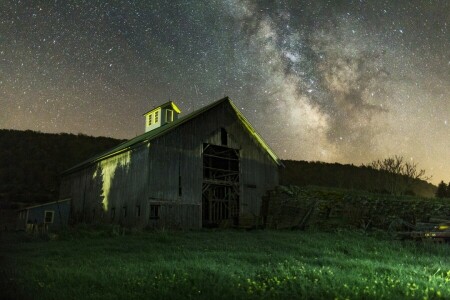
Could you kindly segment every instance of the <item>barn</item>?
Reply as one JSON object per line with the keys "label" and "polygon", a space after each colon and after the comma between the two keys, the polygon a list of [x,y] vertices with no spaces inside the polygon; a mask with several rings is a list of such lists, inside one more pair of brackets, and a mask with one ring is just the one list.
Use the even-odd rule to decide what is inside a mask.
{"label": "barn", "polygon": [[169,101],[145,113],[145,133],[91,158],[64,172],[60,189],[60,199],[71,199],[71,222],[98,222],[113,223],[128,227],[173,228],[192,229],[206,227],[238,225],[250,217],[258,218],[261,212],[262,198],[268,190],[273,189],[279,182],[279,168],[282,162],[227,96],[185,116],[180,116],[181,111],[174,102]]}

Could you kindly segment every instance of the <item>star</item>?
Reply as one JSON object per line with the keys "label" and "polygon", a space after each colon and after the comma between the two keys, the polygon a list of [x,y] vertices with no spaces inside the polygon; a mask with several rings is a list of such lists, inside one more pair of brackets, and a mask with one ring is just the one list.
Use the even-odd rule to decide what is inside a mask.
{"label": "star", "polygon": [[183,112],[191,112],[226,95],[232,99],[267,142],[282,158],[360,164],[395,154],[412,157],[425,169],[433,170],[434,183],[450,181],[448,153],[450,146],[448,115],[450,108],[450,42],[448,28],[448,14],[450,2],[432,2],[368,1],[356,4],[352,1],[277,1],[235,0],[206,2],[198,1],[148,1],[107,3],[95,0],[71,2],[7,1],[1,6],[0,35],[0,128],[78,133],[129,139],[144,130],[142,113],[170,99],[178,104]]}

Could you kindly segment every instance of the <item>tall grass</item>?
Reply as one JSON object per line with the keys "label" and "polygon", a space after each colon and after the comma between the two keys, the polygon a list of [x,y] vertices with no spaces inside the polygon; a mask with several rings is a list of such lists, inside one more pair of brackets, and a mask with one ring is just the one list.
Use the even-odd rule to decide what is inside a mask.
{"label": "tall grass", "polygon": [[44,299],[121,299],[125,298],[168,299],[210,298],[223,299],[271,299],[275,298],[336,299],[419,299],[450,298],[450,247],[446,245],[408,243],[372,237],[353,231],[343,231],[331,233],[307,231],[199,231],[195,232],[152,232],[110,236],[106,234],[88,234],[68,235],[56,240],[32,239],[16,235],[2,237],[0,248],[2,292],[5,298]]}

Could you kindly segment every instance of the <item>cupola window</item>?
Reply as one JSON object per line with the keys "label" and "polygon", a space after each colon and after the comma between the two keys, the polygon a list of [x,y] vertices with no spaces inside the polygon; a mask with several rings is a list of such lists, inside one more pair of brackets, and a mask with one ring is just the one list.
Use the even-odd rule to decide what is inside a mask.
{"label": "cupola window", "polygon": [[173,122],[173,110],[168,109],[167,111],[166,109],[166,122],[169,122],[167,123]]}

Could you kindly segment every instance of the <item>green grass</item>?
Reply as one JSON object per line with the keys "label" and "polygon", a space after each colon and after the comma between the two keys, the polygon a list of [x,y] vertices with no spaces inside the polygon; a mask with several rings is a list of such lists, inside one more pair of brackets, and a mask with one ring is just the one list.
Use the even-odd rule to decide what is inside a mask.
{"label": "green grass", "polygon": [[33,239],[24,235],[4,235],[0,241],[0,287],[3,298],[50,299],[124,299],[128,298],[157,299],[187,299],[192,298],[215,299],[299,299],[430,299],[439,298],[450,299],[450,245],[420,244],[388,240],[384,237],[370,237],[359,232],[343,231],[332,233],[305,231],[209,231],[187,232],[147,232],[121,236],[106,236],[102,233],[86,231],[83,235],[66,235],[56,240]]}

